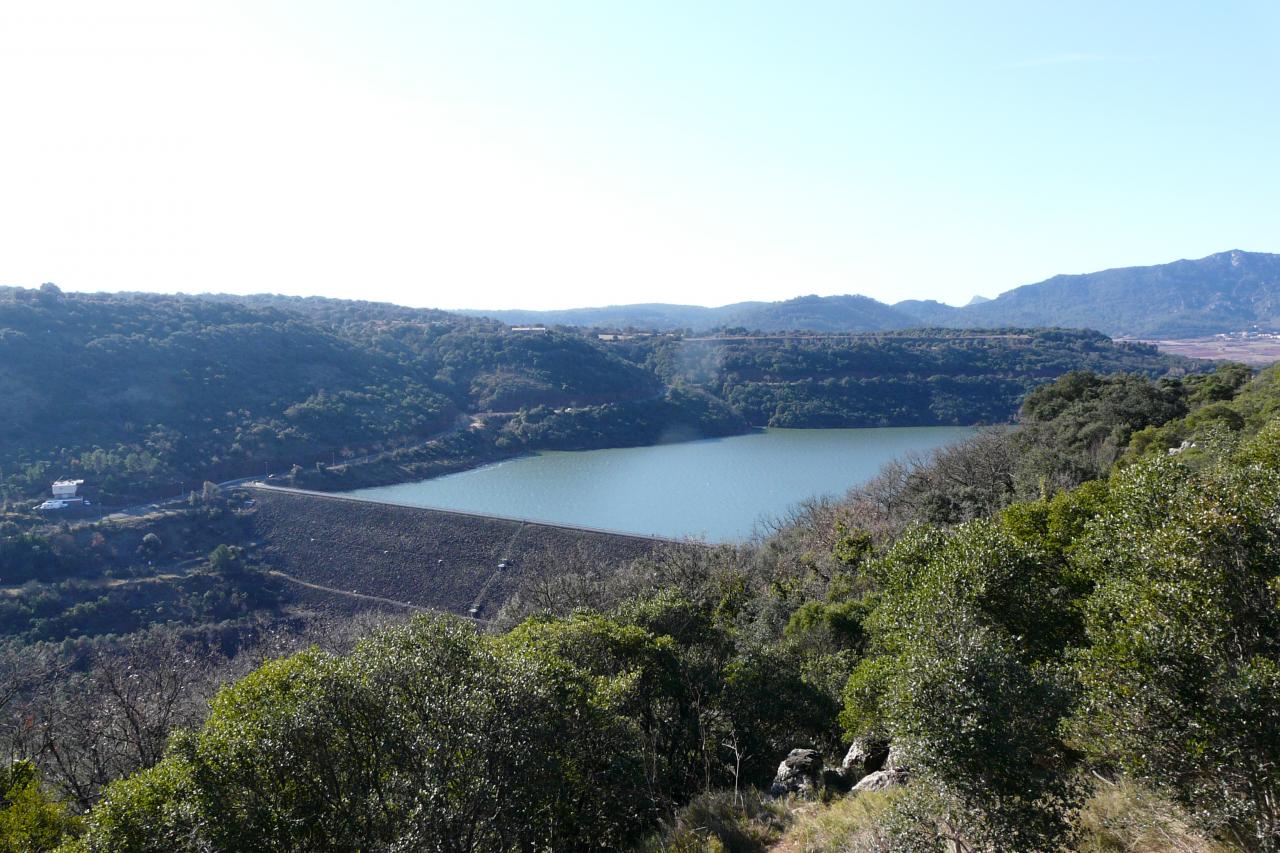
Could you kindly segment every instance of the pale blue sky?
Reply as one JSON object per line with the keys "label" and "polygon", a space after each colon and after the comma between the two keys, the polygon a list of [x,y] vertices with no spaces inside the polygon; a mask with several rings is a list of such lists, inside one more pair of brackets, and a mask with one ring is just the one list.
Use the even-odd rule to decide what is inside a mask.
{"label": "pale blue sky", "polygon": [[56,282],[66,289],[314,293],[444,307],[548,307],[646,301],[712,304],[814,293],[966,301],[1056,274],[1193,257],[1227,249],[1280,250],[1280,3],[1183,3],[525,2],[82,2],[0,3],[0,284]]}

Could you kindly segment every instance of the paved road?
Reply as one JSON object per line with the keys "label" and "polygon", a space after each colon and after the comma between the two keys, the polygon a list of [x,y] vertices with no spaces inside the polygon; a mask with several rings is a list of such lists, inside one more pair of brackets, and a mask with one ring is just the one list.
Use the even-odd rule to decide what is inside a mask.
{"label": "paved road", "polygon": [[[423,612],[452,613],[447,610],[428,607],[385,597],[360,593],[321,585],[306,581],[278,570],[268,570],[268,574],[279,578],[287,582],[315,590],[363,601],[369,601],[391,605],[417,612]],[[461,618],[480,625],[488,624],[489,620],[481,619],[470,615],[450,614],[458,618]]]}
{"label": "paved road", "polygon": [[[188,499],[184,496],[171,498],[112,511],[106,515],[100,516],[100,520],[111,520],[141,517],[160,511],[167,507],[175,506],[183,503]],[[244,477],[216,484],[221,489],[228,489],[258,480],[258,477]]]}
{"label": "paved road", "polygon": [[415,444],[346,459],[332,467],[364,464],[403,450],[414,450],[419,449],[433,442],[468,428],[472,422],[472,416],[460,413],[452,426],[447,429],[432,435]]}

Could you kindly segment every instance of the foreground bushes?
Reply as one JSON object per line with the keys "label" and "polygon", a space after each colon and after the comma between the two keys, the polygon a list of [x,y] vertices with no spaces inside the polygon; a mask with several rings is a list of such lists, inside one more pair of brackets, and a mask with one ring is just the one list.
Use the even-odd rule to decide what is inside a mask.
{"label": "foreground bushes", "polygon": [[831,729],[837,706],[805,682],[781,651],[738,646],[708,604],[668,590],[630,600],[611,617],[595,614],[531,619],[505,635],[481,635],[470,625],[448,617],[425,618],[375,634],[344,657],[309,651],[269,663],[217,695],[200,731],[176,735],[159,765],[110,786],[89,817],[87,834],[72,849],[83,851],[272,850],[405,850],[470,851],[624,849],[682,801],[715,785],[768,781],[778,750]]}
{"label": "foreground bushes", "polygon": [[636,730],[616,709],[633,685],[627,675],[601,680],[533,647],[502,645],[451,619],[424,619],[365,641],[343,659],[310,651],[268,664],[215,698],[210,718],[199,733],[178,737],[159,766],[112,786],[93,813],[81,849],[106,851],[394,849],[417,850],[595,849],[620,846],[651,819],[654,803],[647,789]]}
{"label": "foreground bushes", "polygon": [[1274,424],[1238,449],[1221,442],[1186,464],[1174,457],[1153,458],[1113,475],[1107,489],[1087,488],[947,531],[922,530],[906,535],[870,570],[878,575],[877,605],[868,620],[874,651],[860,662],[848,684],[843,719],[850,735],[890,737],[916,769],[933,802],[914,799],[919,837],[932,832],[936,838],[911,848],[934,849],[946,840],[988,850],[1057,850],[1070,843],[1082,793],[1077,782],[1081,766],[1114,767],[1175,799],[1203,829],[1243,850],[1280,850],[1280,452],[1280,424]]}

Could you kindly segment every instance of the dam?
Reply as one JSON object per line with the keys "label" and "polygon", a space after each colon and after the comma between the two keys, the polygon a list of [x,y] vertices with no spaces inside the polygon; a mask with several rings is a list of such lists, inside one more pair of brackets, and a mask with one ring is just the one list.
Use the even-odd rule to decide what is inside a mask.
{"label": "dam", "polygon": [[460,512],[405,506],[327,494],[252,484],[244,487],[254,499],[253,528],[256,545],[277,576],[296,587],[292,591],[319,609],[434,609],[480,619],[490,619],[527,578],[554,565],[557,559],[569,554],[603,569],[620,566],[670,547],[690,547],[672,540]]}

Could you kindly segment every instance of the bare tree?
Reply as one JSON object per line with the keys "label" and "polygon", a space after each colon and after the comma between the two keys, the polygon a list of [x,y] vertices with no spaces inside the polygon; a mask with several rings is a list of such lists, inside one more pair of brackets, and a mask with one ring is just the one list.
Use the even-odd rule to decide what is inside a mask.
{"label": "bare tree", "polygon": [[48,669],[22,706],[22,725],[14,732],[23,752],[39,761],[48,780],[82,808],[91,807],[102,787],[116,779],[158,763],[173,729],[198,725],[207,713],[207,704],[226,668],[225,659],[203,644],[181,639],[169,631],[158,630],[128,637],[120,647],[100,647],[90,651],[81,671]]}

